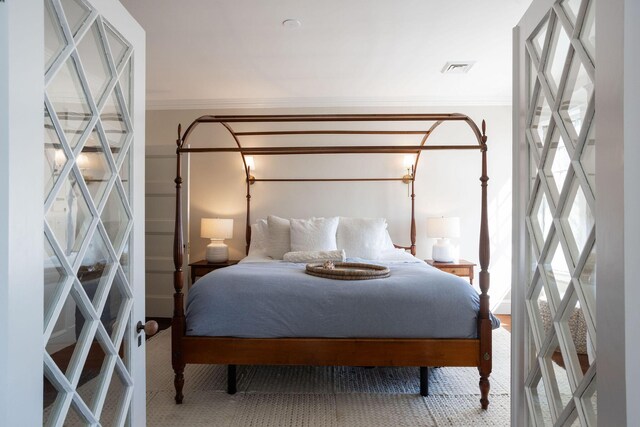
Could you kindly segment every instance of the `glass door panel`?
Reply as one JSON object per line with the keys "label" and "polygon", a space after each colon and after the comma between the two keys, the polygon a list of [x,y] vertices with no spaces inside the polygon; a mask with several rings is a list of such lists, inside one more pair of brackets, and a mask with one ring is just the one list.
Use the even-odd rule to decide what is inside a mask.
{"label": "glass door panel", "polygon": [[526,250],[525,275],[528,279],[524,284],[527,315],[525,334],[533,338],[534,345],[525,346],[525,391],[530,425],[595,425],[597,406],[595,352],[596,335],[595,310],[596,289],[595,276],[596,263],[594,206],[595,202],[594,184],[595,180],[594,79],[593,11],[595,0],[557,0],[538,23],[531,23],[532,32],[524,36],[524,63],[520,59],[522,80],[529,86],[535,81],[534,89],[527,88],[524,93],[534,101],[526,104],[525,140],[528,146],[525,162],[530,171],[525,176],[528,182],[522,186],[529,193],[525,220],[527,229],[524,235]]}
{"label": "glass door panel", "polygon": [[134,227],[133,197],[130,178],[134,171],[130,154],[134,136],[130,102],[133,88],[133,46],[92,5],[91,0],[43,0],[45,4],[45,22],[46,42],[45,57],[47,78],[44,115],[45,139],[45,257],[44,340],[45,344],[44,425],[128,425],[131,421],[131,405],[134,381],[131,366],[132,311],[134,302],[129,249]]}

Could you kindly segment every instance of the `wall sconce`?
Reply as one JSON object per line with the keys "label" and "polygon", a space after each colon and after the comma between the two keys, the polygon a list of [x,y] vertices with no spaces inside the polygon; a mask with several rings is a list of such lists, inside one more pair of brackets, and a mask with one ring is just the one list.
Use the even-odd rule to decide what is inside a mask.
{"label": "wall sconce", "polygon": [[244,159],[246,164],[247,172],[249,183],[251,185],[255,183],[255,177],[250,173],[255,170],[255,165],[253,156],[245,156]]}
{"label": "wall sconce", "polygon": [[61,149],[56,149],[54,155],[54,173],[60,173],[66,162],[66,157],[63,150]]}
{"label": "wall sconce", "polygon": [[76,163],[81,172],[82,177],[86,180],[91,179],[91,177],[87,175],[87,173],[86,172],[90,165],[90,162],[88,156],[84,153],[80,153],[76,159]]}
{"label": "wall sconce", "polygon": [[406,184],[410,184],[413,181],[414,177],[414,162],[415,158],[413,156],[409,155],[405,155],[403,161],[403,166],[406,171],[406,173],[402,178],[402,182]]}
{"label": "wall sconce", "polygon": [[206,257],[207,261],[214,263],[226,262],[228,259],[228,248],[223,239],[229,239],[233,237],[233,219],[209,218],[201,218],[201,238],[210,238],[210,242],[206,248]]}

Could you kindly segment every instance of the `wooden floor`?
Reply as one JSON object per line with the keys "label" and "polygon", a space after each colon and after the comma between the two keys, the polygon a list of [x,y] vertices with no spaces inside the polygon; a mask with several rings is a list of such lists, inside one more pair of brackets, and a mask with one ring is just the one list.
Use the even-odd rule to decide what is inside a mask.
{"label": "wooden floor", "polygon": [[495,315],[501,322],[501,326],[509,332],[511,332],[511,315]]}

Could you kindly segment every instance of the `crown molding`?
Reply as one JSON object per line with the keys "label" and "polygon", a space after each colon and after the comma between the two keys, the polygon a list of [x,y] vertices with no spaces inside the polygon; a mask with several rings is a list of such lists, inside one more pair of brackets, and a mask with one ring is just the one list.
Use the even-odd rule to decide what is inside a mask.
{"label": "crown molding", "polygon": [[476,100],[449,98],[403,97],[376,97],[358,98],[336,97],[320,97],[316,98],[258,98],[252,99],[248,98],[232,99],[176,99],[156,100],[148,99],[146,104],[147,110],[182,110],[205,109],[246,109],[269,108],[320,108],[327,107],[334,108],[347,107],[351,108],[356,107],[431,107],[454,106],[508,106],[512,104],[511,98],[499,98]]}

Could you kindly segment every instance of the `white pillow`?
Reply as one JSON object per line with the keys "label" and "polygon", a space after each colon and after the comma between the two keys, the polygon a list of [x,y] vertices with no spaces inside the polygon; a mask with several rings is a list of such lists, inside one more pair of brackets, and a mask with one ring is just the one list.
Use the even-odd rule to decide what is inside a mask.
{"label": "white pillow", "polygon": [[264,252],[268,243],[268,225],[266,219],[260,219],[255,223],[251,225],[251,239],[250,244],[249,251],[248,255],[256,255],[259,253]]}
{"label": "white pillow", "polygon": [[265,251],[267,255],[274,259],[282,259],[284,254],[291,251],[290,240],[290,220],[271,215],[267,217],[268,229],[268,235],[267,244],[265,248]]}
{"label": "white pillow", "polygon": [[383,250],[388,250],[395,249],[394,243],[393,242],[388,231],[385,226],[385,234],[384,241],[382,247]]}
{"label": "white pillow", "polygon": [[329,251],[337,249],[336,238],[336,232],[339,221],[338,217],[333,217],[329,218],[290,219],[290,237],[291,251],[297,252],[304,251]]}
{"label": "white pillow", "polygon": [[387,223],[385,219],[381,218],[354,218],[340,217],[337,233],[337,245],[339,249],[344,249],[347,257],[353,258],[354,257],[373,260],[379,258],[381,251],[385,244]]}

